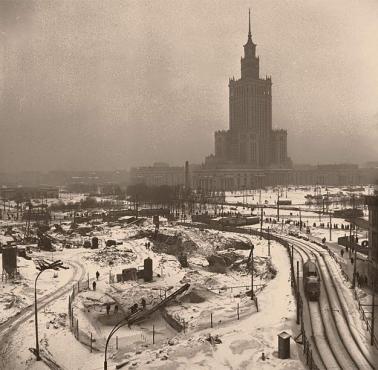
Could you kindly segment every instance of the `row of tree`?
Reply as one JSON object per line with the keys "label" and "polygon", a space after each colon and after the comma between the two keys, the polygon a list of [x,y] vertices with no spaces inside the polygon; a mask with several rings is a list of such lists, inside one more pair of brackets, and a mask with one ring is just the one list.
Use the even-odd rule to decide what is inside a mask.
{"label": "row of tree", "polygon": [[74,211],[88,209],[102,208],[105,209],[113,208],[116,202],[109,200],[104,200],[99,202],[96,198],[92,197],[87,197],[77,202],[72,202],[64,203],[61,199],[56,203],[54,203],[49,206],[49,210],[54,211]]}
{"label": "row of tree", "polygon": [[128,185],[126,193],[130,200],[135,203],[142,203],[164,207],[171,206],[176,203],[183,199],[183,191],[182,186],[171,186],[167,185],[155,186],[149,186],[145,184],[136,184],[134,185]]}

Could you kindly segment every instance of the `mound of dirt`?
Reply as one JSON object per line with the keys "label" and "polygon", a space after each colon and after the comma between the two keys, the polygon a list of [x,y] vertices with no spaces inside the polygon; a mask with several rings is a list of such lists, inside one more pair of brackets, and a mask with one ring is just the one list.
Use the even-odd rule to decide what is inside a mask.
{"label": "mound of dirt", "polygon": [[229,240],[231,241],[227,241],[227,243],[225,247],[226,249],[231,247],[238,250],[249,250],[251,249],[251,245],[248,243],[243,241],[237,240]]}
{"label": "mound of dirt", "polygon": [[172,235],[167,235],[159,233],[157,237],[154,241],[154,244],[152,248],[153,251],[159,253],[164,253],[176,256],[176,257],[182,255],[187,255],[192,253],[198,249],[198,246],[192,241],[184,238],[182,234]]}
{"label": "mound of dirt", "polygon": [[114,265],[123,264],[127,264],[133,262],[136,258],[136,256],[132,250],[121,246],[113,246],[102,249],[94,250],[90,255],[83,257],[89,261],[93,261],[97,263],[101,266],[107,266],[110,264]]}
{"label": "mound of dirt", "polygon": [[197,303],[201,303],[205,301],[206,299],[200,295],[200,292],[199,292],[194,289],[193,290],[184,296],[181,300],[182,302]]}
{"label": "mound of dirt", "polygon": [[209,271],[214,272],[220,273],[224,273],[226,272],[226,268],[229,267],[234,264],[234,262],[239,260],[244,257],[233,251],[219,251],[218,253],[210,255],[211,256],[206,257],[209,264]]}
{"label": "mound of dirt", "polygon": [[197,285],[193,286],[193,285],[189,288],[188,292],[184,296],[180,298],[180,302],[196,303],[200,303],[204,302],[209,299],[210,299],[214,296],[213,292],[197,284]]}
{"label": "mound of dirt", "polygon": [[189,270],[180,281],[181,284],[190,283],[194,282],[192,281],[197,281],[202,278],[199,272],[195,270]]}

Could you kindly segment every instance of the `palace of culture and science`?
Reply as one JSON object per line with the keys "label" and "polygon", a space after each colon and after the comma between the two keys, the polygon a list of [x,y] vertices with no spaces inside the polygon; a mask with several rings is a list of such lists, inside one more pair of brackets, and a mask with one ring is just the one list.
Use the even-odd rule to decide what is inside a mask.
{"label": "palace of culture and science", "polygon": [[206,158],[205,167],[225,168],[237,166],[237,167],[261,169],[266,168],[291,168],[291,162],[287,155],[287,131],[280,129],[272,129],[272,86],[271,77],[260,78],[259,71],[259,58],[256,54],[256,45],[252,40],[250,19],[249,15],[249,29],[247,42],[244,46],[244,55],[241,59],[241,78],[236,80],[233,78],[229,80],[229,130],[215,132],[215,154]]}
{"label": "palace of culture and science", "polygon": [[171,167],[167,164],[157,163],[153,166],[134,168],[130,171],[131,182],[136,184],[143,183],[150,185],[187,185],[197,189],[221,191],[225,190],[256,189],[264,186],[296,184],[318,184],[322,185],[359,184],[364,178],[366,183],[370,181],[371,171],[359,170],[358,165],[350,164],[345,164],[293,166],[287,152],[287,131],[282,129],[272,129],[272,84],[271,77],[260,78],[259,65],[260,60],[256,53],[256,44],[252,41],[250,14],[249,15],[249,29],[247,42],[244,46],[244,55],[241,59],[241,79],[230,78],[229,83],[229,130],[215,132],[215,153],[207,157],[202,165],[193,165],[182,167]]}

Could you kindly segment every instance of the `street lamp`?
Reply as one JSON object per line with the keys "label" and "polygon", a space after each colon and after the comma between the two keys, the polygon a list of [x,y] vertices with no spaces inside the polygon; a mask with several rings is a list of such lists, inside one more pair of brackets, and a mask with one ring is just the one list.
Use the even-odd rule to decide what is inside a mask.
{"label": "street lamp", "polygon": [[35,280],[35,290],[34,295],[35,303],[34,301],[35,309],[35,323],[36,341],[36,345],[35,352],[36,360],[39,361],[41,360],[39,349],[38,328],[38,322],[37,295],[37,281],[40,275],[46,270],[53,270],[57,271],[61,269],[68,269],[68,267],[64,266],[63,267],[63,262],[60,260],[55,261],[50,263],[44,260],[35,260],[36,264],[37,264],[36,268],[40,271],[37,276]]}
{"label": "street lamp", "polygon": [[115,333],[117,331],[122,327],[127,324],[128,324],[128,319],[130,315],[121,319],[113,328],[109,334],[105,345],[104,360],[104,370],[107,370],[107,350],[109,342],[111,338]]}

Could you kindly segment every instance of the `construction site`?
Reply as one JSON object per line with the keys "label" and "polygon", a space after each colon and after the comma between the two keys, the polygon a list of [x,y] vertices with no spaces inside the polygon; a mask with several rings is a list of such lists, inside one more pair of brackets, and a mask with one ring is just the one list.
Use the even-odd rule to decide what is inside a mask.
{"label": "construction site", "polygon": [[[297,344],[292,346],[290,360],[279,354],[275,338],[282,332],[296,336],[296,300],[291,290],[290,256],[275,236],[277,232],[299,236],[311,235],[320,238],[329,233],[319,225],[315,227],[314,218],[325,205],[309,203],[308,189],[279,191],[285,202],[277,204],[275,188],[262,191],[223,194],[223,201],[213,201],[210,193],[205,200],[194,194],[190,200],[179,197],[177,203],[170,207],[160,203],[136,202],[132,195],[123,200],[107,197],[91,198],[84,194],[61,192],[58,198],[28,200],[21,213],[18,204],[10,200],[4,205],[1,223],[2,277],[0,329],[2,333],[1,345],[5,350],[1,361],[19,368],[85,369],[114,368],[184,368],[188,361],[195,367],[219,368],[219,362],[227,366],[227,361],[217,347],[227,348],[232,361],[251,364],[252,368],[302,368],[304,359]],[[32,366],[35,350],[34,345],[33,306],[39,300],[39,351],[42,362]],[[346,235],[347,225],[345,219],[335,217],[333,227],[334,235]],[[336,198],[326,206],[334,211],[345,209]],[[356,228],[352,230],[355,240],[364,240],[364,232]],[[295,212],[298,202],[302,202],[301,219]],[[18,325],[27,335],[19,336]],[[61,347],[63,338],[68,346]]]}

